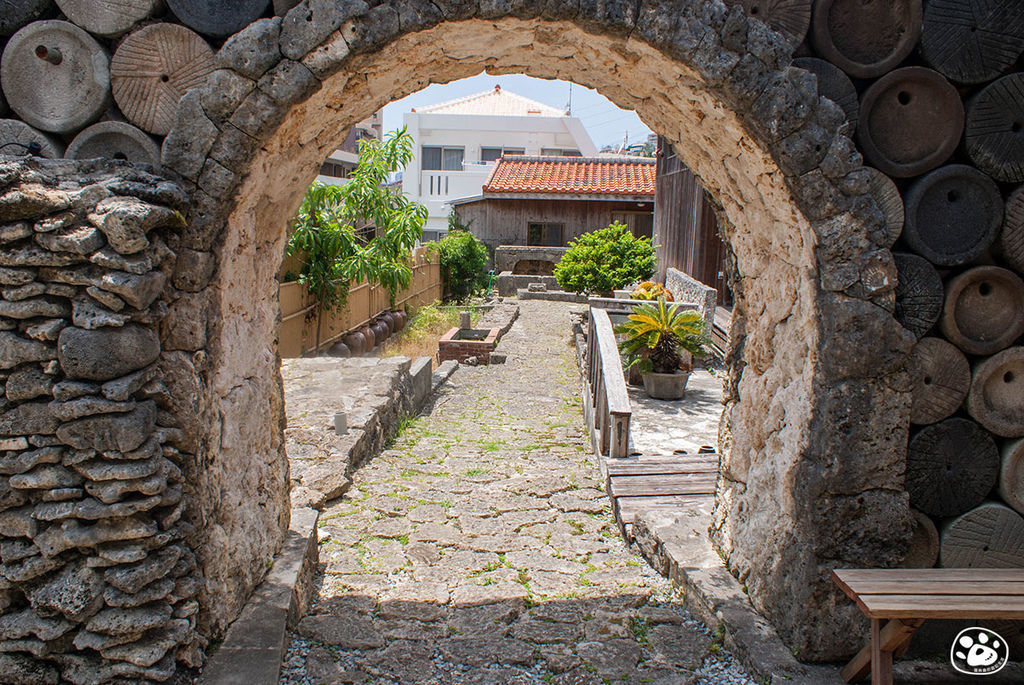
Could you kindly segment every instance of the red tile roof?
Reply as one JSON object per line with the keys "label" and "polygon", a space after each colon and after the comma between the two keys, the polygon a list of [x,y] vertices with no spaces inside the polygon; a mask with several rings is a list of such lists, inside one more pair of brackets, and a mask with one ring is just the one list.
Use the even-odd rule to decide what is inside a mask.
{"label": "red tile roof", "polygon": [[499,159],[483,187],[484,193],[562,194],[653,196],[655,192],[655,160],[647,158],[604,158],[512,156]]}

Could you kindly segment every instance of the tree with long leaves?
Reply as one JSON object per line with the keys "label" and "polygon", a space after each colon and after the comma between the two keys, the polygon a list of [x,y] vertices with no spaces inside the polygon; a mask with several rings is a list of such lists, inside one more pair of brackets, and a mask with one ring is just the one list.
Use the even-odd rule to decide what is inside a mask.
{"label": "tree with long leaves", "polygon": [[[393,308],[398,292],[410,286],[412,276],[411,251],[420,238],[427,215],[427,207],[386,186],[390,173],[406,168],[413,156],[413,138],[403,129],[389,133],[381,140],[360,140],[358,162],[346,185],[336,186],[315,182],[307,191],[294,222],[287,246],[287,254],[301,259],[302,269],[298,278],[315,302],[315,349],[319,350],[322,318],[325,312],[338,310],[346,304],[349,285],[364,278],[386,288]],[[375,236],[366,243],[359,236],[355,226],[368,222],[375,226]]]}

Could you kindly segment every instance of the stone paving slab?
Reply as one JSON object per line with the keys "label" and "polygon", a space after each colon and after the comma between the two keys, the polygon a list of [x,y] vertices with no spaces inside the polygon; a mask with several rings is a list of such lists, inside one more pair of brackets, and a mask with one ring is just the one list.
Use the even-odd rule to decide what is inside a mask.
{"label": "stone paving slab", "polygon": [[642,386],[627,386],[632,413],[630,427],[631,442],[635,450],[644,454],[667,454],[680,449],[689,454],[697,454],[701,447],[708,446],[717,451],[718,426],[722,412],[722,371],[710,370],[699,366],[694,369],[687,383],[686,395],[683,399],[675,401],[656,400],[648,397]]}
{"label": "stone paving slab", "polygon": [[637,683],[751,683],[718,639],[689,614],[677,589],[626,548],[612,519],[599,470],[584,433],[566,304],[531,300],[520,304],[520,319],[502,340],[509,356],[502,366],[460,368],[432,401],[428,414],[409,424],[393,444],[354,473],[352,488],[324,509],[319,528],[321,568],[317,598],[292,635],[281,676],[284,683],[603,683],[609,680]]}

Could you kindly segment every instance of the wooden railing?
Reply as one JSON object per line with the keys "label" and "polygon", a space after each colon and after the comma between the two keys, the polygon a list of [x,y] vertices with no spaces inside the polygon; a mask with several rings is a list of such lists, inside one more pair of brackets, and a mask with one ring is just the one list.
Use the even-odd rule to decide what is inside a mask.
{"label": "wooden railing", "polygon": [[591,307],[589,314],[586,363],[587,373],[584,383],[584,413],[591,436],[594,452],[616,458],[628,457],[631,410],[621,361],[611,322],[605,309]]}

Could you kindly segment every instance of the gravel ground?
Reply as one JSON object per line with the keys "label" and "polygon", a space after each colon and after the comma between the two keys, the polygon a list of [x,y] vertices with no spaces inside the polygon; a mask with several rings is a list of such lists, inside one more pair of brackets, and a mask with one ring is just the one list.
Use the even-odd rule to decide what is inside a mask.
{"label": "gravel ground", "polygon": [[319,595],[293,635],[282,670],[282,683],[571,683],[754,684],[706,626],[689,616],[675,587],[622,544],[583,429],[577,377],[569,341],[568,306],[529,300],[521,304],[521,316],[503,344],[510,352],[506,365],[459,369],[425,416],[408,423],[393,445],[357,472],[353,489],[327,507],[321,519]]}

